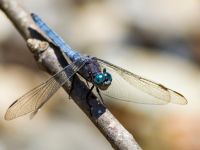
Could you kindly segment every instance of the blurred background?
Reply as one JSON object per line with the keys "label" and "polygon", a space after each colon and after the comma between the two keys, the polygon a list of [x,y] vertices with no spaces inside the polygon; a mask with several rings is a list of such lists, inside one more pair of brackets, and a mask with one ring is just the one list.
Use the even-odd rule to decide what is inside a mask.
{"label": "blurred background", "polygon": [[[196,0],[67,0],[69,1],[61,0],[17,0],[27,11],[35,13],[39,15],[73,47],[83,54],[87,54],[99,57],[125,68],[135,73],[152,80],[163,84],[183,94],[188,100],[188,104],[183,106],[179,105],[171,104],[159,106],[138,104],[105,100],[106,104],[110,110],[125,127],[133,134],[137,141],[143,149],[154,150],[198,150],[200,146],[200,108],[199,93],[200,71],[200,1]],[[9,105],[16,99],[49,77],[47,74],[40,70],[33,57],[26,46],[25,42],[4,14],[0,10],[0,125],[0,150],[38,150],[42,149],[55,150],[64,150],[68,149],[79,150],[87,149],[88,150],[111,150],[112,148],[99,131],[79,109],[72,100],[68,100],[68,95],[61,89],[43,108],[34,119],[30,120],[28,116],[22,117],[9,122],[4,121],[3,117]]]}

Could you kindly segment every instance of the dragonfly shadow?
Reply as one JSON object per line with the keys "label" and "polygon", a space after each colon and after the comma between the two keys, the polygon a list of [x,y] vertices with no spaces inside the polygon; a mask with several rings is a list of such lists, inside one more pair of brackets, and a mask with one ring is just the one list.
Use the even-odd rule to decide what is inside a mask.
{"label": "dragonfly shadow", "polygon": [[[98,118],[106,112],[106,108],[100,101],[96,101],[96,97],[96,96],[92,94],[91,97],[90,102],[89,102],[91,106],[90,108],[90,112],[93,117]],[[91,100],[94,99],[95,99],[95,100]]]}
{"label": "dragonfly shadow", "polygon": [[37,39],[42,41],[46,41],[46,38],[40,33],[36,30],[30,27],[28,29],[30,34],[32,38]]}
{"label": "dragonfly shadow", "polygon": [[46,41],[48,42],[51,47],[53,47],[54,52],[56,56],[57,57],[60,64],[63,68],[68,65],[68,63],[64,57],[63,56],[60,49],[58,49],[60,48],[54,45],[54,44],[49,41],[47,41],[47,38],[48,37],[46,37],[41,33],[34,29],[29,27],[28,29],[30,34],[33,39],[36,39],[42,41]]}
{"label": "dragonfly shadow", "polygon": [[[73,89],[71,94],[75,96],[74,97],[72,96],[74,98],[76,103],[78,103],[78,105],[84,106],[84,112],[85,112],[93,117],[91,118],[97,119],[106,112],[106,108],[100,101],[98,96],[94,93],[90,91],[90,86],[88,85],[87,87],[87,85],[83,78],[80,77],[80,75],[74,77],[73,88],[75,89]],[[88,94],[90,92],[92,93],[90,93],[88,97]],[[81,78],[78,78],[79,77]]]}

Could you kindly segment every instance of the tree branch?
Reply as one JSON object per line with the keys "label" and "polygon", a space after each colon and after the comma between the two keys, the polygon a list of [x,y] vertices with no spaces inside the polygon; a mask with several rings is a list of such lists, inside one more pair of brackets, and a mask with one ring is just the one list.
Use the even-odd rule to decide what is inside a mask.
{"label": "tree branch", "polygon": [[[124,128],[110,112],[105,106],[100,103],[97,97],[93,94],[88,98],[91,104],[91,108],[88,107],[87,101],[86,100],[86,96],[89,90],[85,83],[80,80],[78,76],[75,76],[73,84],[75,85],[70,95],[74,101],[83,111],[90,119],[93,123],[101,132],[107,139],[110,143],[114,149],[125,150],[141,150],[140,146],[136,142],[131,134]],[[50,43],[43,41],[42,37],[39,38],[33,34],[30,29],[32,29],[40,33],[42,32],[36,27],[31,18],[29,13],[22,8],[16,1],[12,0],[0,0],[0,7],[7,16],[15,26],[17,30],[18,30],[25,40],[28,40],[27,44],[32,53],[34,53],[37,62],[43,66],[46,70],[46,71],[52,75],[62,69],[63,66],[66,65],[66,61],[64,61],[62,53],[54,46]],[[70,86],[66,84],[63,87],[68,94],[71,87]],[[90,114],[90,109],[92,114]]]}

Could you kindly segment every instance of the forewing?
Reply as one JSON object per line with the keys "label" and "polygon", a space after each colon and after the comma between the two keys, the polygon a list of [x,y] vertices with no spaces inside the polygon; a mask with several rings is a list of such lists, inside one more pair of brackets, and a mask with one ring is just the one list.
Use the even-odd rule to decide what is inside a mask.
{"label": "forewing", "polygon": [[7,110],[6,114],[5,115],[5,120],[11,120],[23,115],[27,114],[31,112],[34,114],[46,103],[49,99],[60,87],[66,83],[70,83],[70,78],[86,63],[84,62],[80,63],[72,63],[64,68],[64,69],[57,73],[53,76],[47,80],[47,81],[36,87],[24,95],[20,98],[15,101]]}
{"label": "forewing", "polygon": [[118,99],[123,101],[127,101],[140,103],[151,104],[165,104],[170,102],[178,104],[187,104],[187,101],[185,97],[179,93],[168,88],[158,83],[148,80],[128,71],[120,67],[114,65],[106,61],[96,58],[93,59],[97,59],[97,60],[102,68],[106,68],[108,72],[112,73],[113,80],[110,87],[105,91],[102,91],[103,94],[111,98]]}

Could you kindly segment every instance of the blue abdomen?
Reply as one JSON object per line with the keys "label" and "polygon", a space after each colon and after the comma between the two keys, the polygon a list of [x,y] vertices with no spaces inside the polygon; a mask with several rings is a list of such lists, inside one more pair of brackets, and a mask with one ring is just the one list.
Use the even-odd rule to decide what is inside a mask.
{"label": "blue abdomen", "polygon": [[32,13],[31,15],[34,21],[41,30],[48,36],[51,41],[63,51],[71,60],[72,61],[73,61],[80,57],[80,54],[79,53],[74,51],[70,46],[66,44],[62,38],[55,32],[43,21],[42,20],[40,17],[35,14]]}

